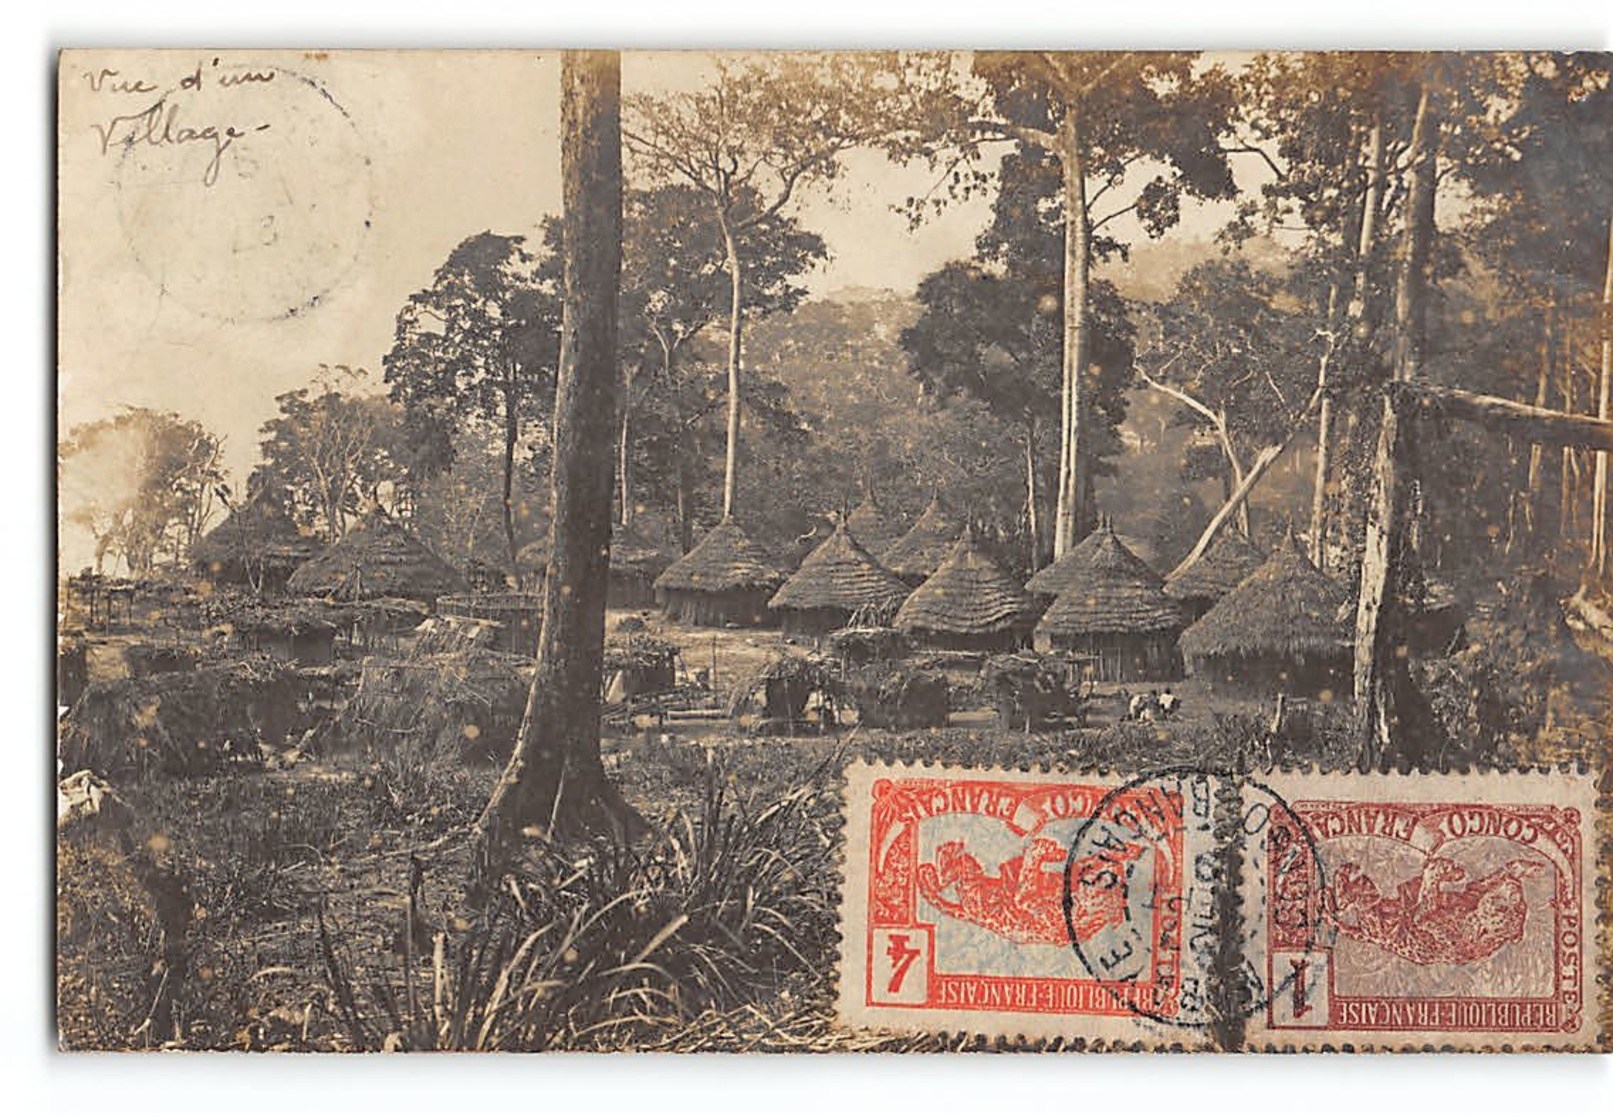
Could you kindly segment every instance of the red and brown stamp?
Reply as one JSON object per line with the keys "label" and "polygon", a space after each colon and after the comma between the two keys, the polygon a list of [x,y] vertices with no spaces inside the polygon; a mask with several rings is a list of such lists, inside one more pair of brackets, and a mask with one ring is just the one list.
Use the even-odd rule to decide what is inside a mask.
{"label": "red and brown stamp", "polygon": [[1244,877],[1244,918],[1254,921],[1255,964],[1271,994],[1249,1023],[1248,1039],[1254,1045],[1400,1047],[1413,1045],[1581,1047],[1597,1041],[1594,786],[1591,777],[1566,773],[1492,773],[1480,775],[1363,776],[1336,774],[1278,774],[1268,777],[1291,808],[1249,851]]}
{"label": "red and brown stamp", "polygon": [[846,1023],[884,1028],[1129,1041],[1152,1039],[1193,1042],[1170,1025],[1197,1022],[1203,1011],[1210,951],[1193,949],[1213,921],[1213,891],[1194,859],[1213,854],[1212,798],[1207,787],[1180,780],[1129,785],[1089,777],[855,764],[848,770],[846,875],[843,902],[839,1014]]}

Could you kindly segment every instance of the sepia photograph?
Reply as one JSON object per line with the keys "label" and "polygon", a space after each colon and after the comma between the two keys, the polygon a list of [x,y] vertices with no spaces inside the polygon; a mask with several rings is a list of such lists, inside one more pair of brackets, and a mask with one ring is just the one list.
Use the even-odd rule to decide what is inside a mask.
{"label": "sepia photograph", "polygon": [[1613,534],[1613,53],[1563,50],[876,50],[72,48],[56,55],[54,1040],[64,1052],[1606,1052],[1613,1048],[1612,898]]}

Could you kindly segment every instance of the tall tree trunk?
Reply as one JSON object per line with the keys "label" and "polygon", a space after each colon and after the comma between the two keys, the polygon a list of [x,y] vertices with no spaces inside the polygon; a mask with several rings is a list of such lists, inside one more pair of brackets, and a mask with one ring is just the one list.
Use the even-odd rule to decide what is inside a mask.
{"label": "tall tree trunk", "polygon": [[1309,545],[1310,560],[1320,570],[1326,571],[1327,561],[1325,541],[1327,529],[1328,491],[1332,437],[1332,403],[1329,392],[1329,366],[1337,345],[1336,334],[1338,327],[1338,285],[1336,281],[1329,286],[1326,314],[1330,337],[1318,362],[1317,388],[1321,395],[1317,424],[1317,446],[1315,459]]}
{"label": "tall tree trunk", "polygon": [[1086,395],[1084,380],[1089,339],[1086,325],[1089,297],[1091,255],[1085,184],[1085,164],[1078,125],[1073,110],[1067,106],[1059,127],[1059,155],[1062,171],[1062,200],[1064,215],[1062,401],[1060,472],[1054,555],[1056,561],[1082,537],[1089,525],[1086,449],[1085,443]]}
{"label": "tall tree trunk", "polygon": [[[1411,684],[1400,650],[1404,627],[1399,591],[1407,564],[1415,562],[1405,521],[1409,500],[1408,426],[1403,394],[1392,387],[1385,393],[1375,463],[1372,502],[1368,512],[1356,618],[1354,680],[1360,767],[1365,771],[1387,766],[1392,759],[1414,766],[1422,743],[1400,732],[1401,699]],[[1417,379],[1423,359],[1429,257],[1433,241],[1436,197],[1436,127],[1431,115],[1429,83],[1426,75],[1421,88],[1411,141],[1408,209],[1396,292],[1393,376],[1398,383]]]}
{"label": "tall tree trunk", "polygon": [[[1608,253],[1605,267],[1604,286],[1600,320],[1601,356],[1597,403],[1597,418],[1604,421],[1612,417],[1613,377],[1613,218],[1610,218]],[[1606,450],[1596,452],[1594,477],[1591,552],[1591,567],[1598,582],[1607,578],[1609,542],[1608,530],[1609,474],[1609,454]]]}
{"label": "tall tree trunk", "polygon": [[514,488],[515,456],[519,437],[518,392],[512,378],[516,373],[506,372],[504,392],[504,435],[502,451],[501,505],[502,521],[510,570],[514,572],[519,585],[524,583],[525,575],[517,558],[518,553],[514,511]]}
{"label": "tall tree trunk", "polygon": [[[1573,446],[1564,445],[1560,450],[1561,466],[1559,493],[1559,551],[1566,551],[1572,548],[1578,521],[1576,502],[1577,460]],[[1565,350],[1569,354],[1568,359],[1562,362],[1563,386],[1563,412],[1573,414],[1577,406],[1574,377],[1574,364],[1571,346],[1567,345],[1565,340]]]}
{"label": "tall tree trunk", "polygon": [[617,311],[621,258],[620,56],[616,52],[567,50],[562,57],[561,166],[566,229],[563,243],[564,309],[556,396],[550,556],[536,672],[513,754],[477,824],[479,843],[470,893],[484,899],[513,854],[523,828],[537,825],[550,833],[629,828],[639,821],[603,773],[599,750],[603,644],[612,480],[611,434],[615,416]]}
{"label": "tall tree trunk", "polygon": [[[1547,404],[1550,383],[1555,364],[1555,331],[1557,312],[1555,282],[1550,291],[1542,322],[1542,348],[1534,401],[1534,406],[1543,410]],[[1543,458],[1543,446],[1536,442],[1531,444],[1526,481],[1525,526],[1532,543],[1537,543],[1538,498],[1542,488]]]}
{"label": "tall tree trunk", "polygon": [[634,514],[634,503],[631,464],[631,427],[633,367],[630,361],[623,367],[623,394],[617,452],[617,474],[619,481],[619,509],[618,522],[624,529],[631,525]]}
{"label": "tall tree trunk", "polygon": [[1024,426],[1026,482],[1026,505],[1029,540],[1029,569],[1034,572],[1041,566],[1042,552],[1039,510],[1039,490],[1036,465],[1036,447],[1038,424],[1035,415],[1029,415]]}
{"label": "tall tree trunk", "polygon": [[723,503],[723,515],[725,519],[733,515],[735,498],[740,417],[740,387],[742,336],[742,271],[736,241],[726,215],[719,217],[724,242],[726,265],[730,275],[731,287],[728,345],[728,401]]}

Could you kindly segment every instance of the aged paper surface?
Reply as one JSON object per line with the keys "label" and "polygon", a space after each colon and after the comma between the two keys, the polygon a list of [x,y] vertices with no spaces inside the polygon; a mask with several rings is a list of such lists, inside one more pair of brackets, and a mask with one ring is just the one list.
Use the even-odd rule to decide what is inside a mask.
{"label": "aged paper surface", "polygon": [[57,64],[57,1034],[64,1049],[874,1051],[1003,1050],[1606,1049],[1606,813],[1613,692],[1608,453],[1613,452],[1608,56],[1566,53],[71,50]]}

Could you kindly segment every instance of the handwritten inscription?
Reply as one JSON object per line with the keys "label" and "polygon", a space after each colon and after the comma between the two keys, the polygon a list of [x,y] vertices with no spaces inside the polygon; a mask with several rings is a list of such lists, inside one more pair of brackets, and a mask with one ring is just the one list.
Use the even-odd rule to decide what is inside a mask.
{"label": "handwritten inscription", "polygon": [[[194,109],[180,102],[181,94],[198,92],[210,86],[228,90],[267,85],[275,80],[276,70],[219,69],[221,59],[214,57],[209,65],[198,63],[181,77],[176,89],[136,112],[116,112],[101,122],[91,124],[103,158],[118,148],[126,151],[138,145],[181,148],[196,146],[209,155],[202,169],[202,185],[210,187],[217,183],[226,154],[236,142],[252,133],[270,130],[270,122],[241,125],[205,119],[193,121]],[[91,93],[110,95],[150,95],[160,88],[148,75],[128,75],[115,68],[103,67],[83,74]]]}

